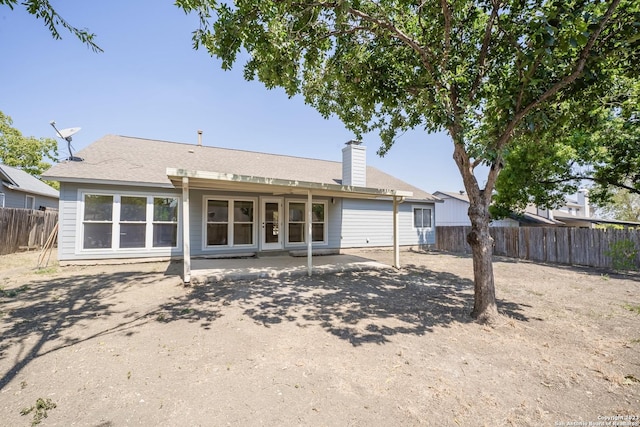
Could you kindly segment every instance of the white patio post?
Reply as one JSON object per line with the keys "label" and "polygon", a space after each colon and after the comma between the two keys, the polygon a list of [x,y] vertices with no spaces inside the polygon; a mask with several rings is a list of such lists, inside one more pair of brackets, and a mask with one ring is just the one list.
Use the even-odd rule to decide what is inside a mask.
{"label": "white patio post", "polygon": [[393,195],[393,244],[394,258],[393,256],[394,261],[393,266],[398,269],[400,269],[399,244],[399,225],[398,202],[398,197]]}
{"label": "white patio post", "polygon": [[312,274],[312,194],[310,188],[307,191],[307,228],[306,232],[307,242],[307,258],[308,276],[310,277]]}
{"label": "white patio post", "polygon": [[184,268],[183,279],[185,285],[189,284],[191,275],[190,252],[190,237],[189,239],[190,232],[189,217],[190,219],[189,206],[190,203],[189,198],[189,181],[188,177],[182,177],[182,201],[183,207],[182,211],[183,223],[183,264]]}

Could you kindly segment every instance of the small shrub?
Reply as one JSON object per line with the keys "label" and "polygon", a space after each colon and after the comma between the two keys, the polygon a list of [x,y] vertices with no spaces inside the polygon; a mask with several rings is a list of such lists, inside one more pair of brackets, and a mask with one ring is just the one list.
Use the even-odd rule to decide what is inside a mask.
{"label": "small shrub", "polygon": [[636,263],[636,259],[638,252],[633,242],[627,239],[625,239],[611,244],[609,249],[604,254],[612,259],[612,266],[616,271],[627,270],[637,270],[638,268]]}
{"label": "small shrub", "polygon": [[49,399],[38,398],[35,405],[21,410],[21,415],[27,415],[32,412],[34,412],[33,419],[31,425],[32,426],[38,425],[43,419],[48,417],[47,411],[56,408],[56,403]]}

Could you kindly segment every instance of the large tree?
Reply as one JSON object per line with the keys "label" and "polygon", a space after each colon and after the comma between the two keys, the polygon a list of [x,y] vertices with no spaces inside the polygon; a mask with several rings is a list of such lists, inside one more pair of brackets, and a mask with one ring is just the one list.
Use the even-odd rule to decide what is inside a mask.
{"label": "large tree", "polygon": [[[498,176],[505,165],[506,155],[518,136],[528,130],[544,131],[561,103],[568,99],[580,99],[586,91],[575,90],[577,83],[584,89],[598,87],[598,81],[610,78],[612,68],[632,67],[629,52],[638,49],[638,2],[633,0],[501,0],[379,1],[247,0],[229,2],[210,0],[177,0],[176,4],[187,12],[197,12],[201,25],[194,33],[194,48],[204,47],[213,55],[221,59],[223,68],[230,69],[239,59],[244,60],[245,79],[259,79],[268,88],[283,87],[289,96],[302,94],[306,102],[325,116],[336,114],[357,137],[371,131],[379,131],[382,143],[378,153],[384,155],[393,145],[396,135],[409,129],[422,128],[427,132],[446,130],[453,141],[453,157],[461,175],[470,201],[469,215],[472,226],[467,238],[473,253],[475,298],[472,316],[482,322],[495,320],[498,316],[492,266],[493,241],[489,233],[489,207]],[[480,178],[474,173],[480,164],[488,167],[486,177]]]}
{"label": "large tree", "polygon": [[12,126],[13,123],[11,118],[0,111],[0,163],[10,166],[20,168],[26,172],[39,178],[51,165],[47,160],[55,161],[57,157],[57,143],[55,139],[49,138],[36,138],[32,136],[27,137],[22,135],[20,131]]}

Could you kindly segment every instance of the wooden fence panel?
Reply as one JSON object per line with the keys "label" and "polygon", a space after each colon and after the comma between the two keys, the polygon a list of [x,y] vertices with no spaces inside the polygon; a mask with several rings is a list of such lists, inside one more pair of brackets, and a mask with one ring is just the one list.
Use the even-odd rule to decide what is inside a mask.
{"label": "wooden fence panel", "polygon": [[[491,233],[494,239],[494,254],[496,255],[542,262],[609,268],[613,267],[612,258],[606,254],[617,242],[628,240],[632,242],[638,252],[634,264],[640,269],[640,230],[589,229],[585,228],[559,227],[496,227],[491,229]],[[463,227],[436,227],[437,249],[457,253],[470,253],[471,249],[465,239],[470,230],[469,226]]]}
{"label": "wooden fence panel", "polygon": [[9,254],[17,251],[21,248],[39,248],[43,245],[55,226],[58,220],[58,211],[38,211],[26,209],[4,208],[0,208],[0,255]]}

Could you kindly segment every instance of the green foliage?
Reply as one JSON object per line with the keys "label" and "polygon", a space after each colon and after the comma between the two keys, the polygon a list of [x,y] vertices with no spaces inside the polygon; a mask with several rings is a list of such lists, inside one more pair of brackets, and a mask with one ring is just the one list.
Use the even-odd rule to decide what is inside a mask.
{"label": "green foliage", "polygon": [[37,425],[44,419],[48,417],[48,411],[57,407],[57,404],[50,399],[38,398],[35,405],[30,407],[23,408],[20,412],[23,416],[33,412],[33,419],[31,423],[31,427]]}
{"label": "green foliage", "polygon": [[13,10],[14,6],[19,5],[24,6],[28,13],[32,14],[38,19],[42,19],[49,30],[51,36],[55,39],[61,39],[60,27],[68,31],[76,37],[94,52],[104,52],[94,41],[96,35],[91,33],[86,29],[79,29],[73,26],[61,17],[52,6],[48,0],[26,0],[19,2],[16,0],[0,0],[0,6],[7,6]]}
{"label": "green foliage", "polygon": [[632,270],[637,270],[638,266],[636,260],[638,254],[638,250],[633,242],[627,239],[618,241],[611,244],[609,250],[605,251],[605,255],[611,258],[613,267],[615,271]]}
{"label": "green foliage", "polygon": [[12,127],[12,119],[4,114],[0,110],[0,163],[10,166],[19,168],[32,175],[38,177],[51,166],[45,159],[56,160],[57,154],[57,143],[55,139],[49,138],[44,138],[26,137],[18,130]]}
{"label": "green foliage", "polygon": [[604,214],[612,217],[618,220],[625,221],[640,222],[640,194],[631,193],[631,192],[625,189],[617,189],[619,190],[613,191],[608,203],[601,209]]}

